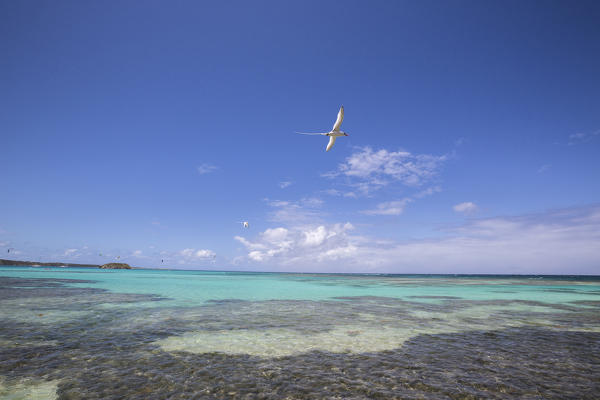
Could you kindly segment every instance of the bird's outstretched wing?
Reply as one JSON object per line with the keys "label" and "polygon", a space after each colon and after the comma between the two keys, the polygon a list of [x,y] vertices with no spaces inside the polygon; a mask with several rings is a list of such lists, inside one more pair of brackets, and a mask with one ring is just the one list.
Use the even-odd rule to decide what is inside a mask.
{"label": "bird's outstretched wing", "polygon": [[310,132],[312,133],[302,132],[294,132],[298,134],[309,135],[327,135],[327,133],[316,133]]}
{"label": "bird's outstretched wing", "polygon": [[333,146],[336,140],[336,137],[334,136],[330,136],[330,139],[326,149],[326,151],[329,151]]}
{"label": "bird's outstretched wing", "polygon": [[342,105],[337,115],[337,119],[333,127],[333,131],[339,131],[344,117],[344,108]]}

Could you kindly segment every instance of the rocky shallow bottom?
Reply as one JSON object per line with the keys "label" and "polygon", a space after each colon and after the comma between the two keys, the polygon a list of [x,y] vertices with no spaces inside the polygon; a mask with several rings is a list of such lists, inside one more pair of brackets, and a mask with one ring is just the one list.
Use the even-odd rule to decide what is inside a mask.
{"label": "rocky shallow bottom", "polygon": [[148,307],[148,302],[162,302],[161,298],[151,295],[114,293],[96,289],[65,286],[70,280],[0,278],[0,399],[221,399],[225,398],[246,399],[461,399],[494,398],[502,399],[595,398],[600,391],[600,301],[569,305],[519,301],[469,301],[449,297],[428,303],[373,297],[346,298],[327,301],[218,301],[194,308]]}

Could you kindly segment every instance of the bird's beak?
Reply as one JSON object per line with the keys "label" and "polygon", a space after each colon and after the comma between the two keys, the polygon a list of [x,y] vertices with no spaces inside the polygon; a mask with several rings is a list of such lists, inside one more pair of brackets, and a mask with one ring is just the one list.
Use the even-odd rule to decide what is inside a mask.
{"label": "bird's beak", "polygon": [[345,135],[345,136],[349,136],[346,132]]}

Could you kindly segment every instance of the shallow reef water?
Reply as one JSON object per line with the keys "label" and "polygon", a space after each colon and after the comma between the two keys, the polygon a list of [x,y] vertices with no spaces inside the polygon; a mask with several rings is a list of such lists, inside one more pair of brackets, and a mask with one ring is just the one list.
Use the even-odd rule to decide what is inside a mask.
{"label": "shallow reef water", "polygon": [[[240,296],[236,298],[207,298],[187,304],[165,295],[165,288],[137,290],[132,286],[128,291],[99,287],[92,275],[81,274],[85,279],[27,276],[26,272],[5,274],[0,269],[0,399],[464,399],[597,399],[600,392],[600,280],[562,281],[511,279],[454,280],[446,276],[434,281],[421,277],[332,276],[323,278],[303,275],[275,276],[278,281],[289,279],[301,284],[337,287],[329,298],[320,294],[313,299],[302,296]],[[409,287],[404,294],[390,296],[389,287]],[[470,296],[465,286],[476,285],[478,291]],[[353,295],[343,296],[345,284]]]}

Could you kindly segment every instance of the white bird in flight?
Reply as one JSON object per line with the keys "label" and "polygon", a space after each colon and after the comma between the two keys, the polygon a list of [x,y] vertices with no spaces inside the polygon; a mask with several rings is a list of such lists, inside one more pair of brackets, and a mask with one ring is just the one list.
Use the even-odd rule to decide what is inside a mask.
{"label": "white bird in flight", "polygon": [[243,226],[245,228],[249,228],[249,222],[247,221],[242,221],[244,222],[240,222]]}
{"label": "white bird in flight", "polygon": [[300,134],[313,135],[320,135],[329,136],[329,142],[326,148],[326,151],[329,151],[333,146],[335,142],[337,137],[344,136],[348,136],[348,134],[340,130],[341,125],[344,117],[344,108],[342,105],[337,116],[336,122],[334,124],[333,128],[330,132],[324,133],[314,133],[296,132]]}

